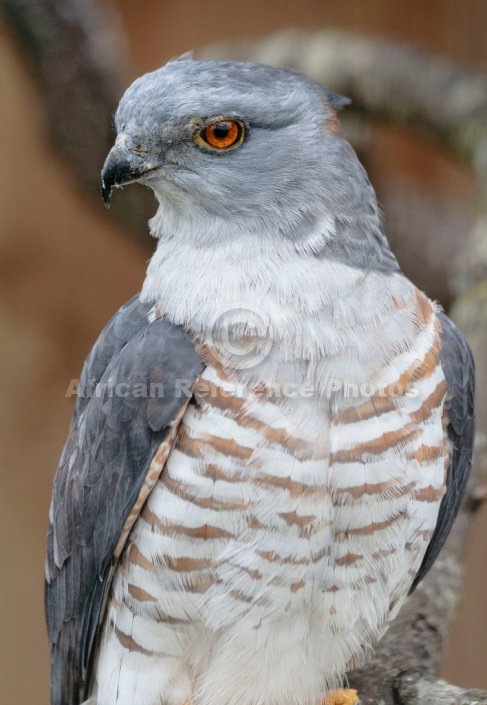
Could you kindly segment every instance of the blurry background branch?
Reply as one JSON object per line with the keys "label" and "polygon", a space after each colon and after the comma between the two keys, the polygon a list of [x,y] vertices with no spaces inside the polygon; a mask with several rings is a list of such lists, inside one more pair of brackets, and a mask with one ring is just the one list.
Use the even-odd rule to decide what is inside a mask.
{"label": "blurry background branch", "polygon": [[[109,1],[102,3],[91,0],[0,0],[0,10],[19,42],[43,93],[49,133],[54,146],[89,192],[100,198],[100,171],[114,138],[113,115],[128,78],[127,51],[123,44],[117,14]],[[154,209],[152,196],[143,188],[128,189],[123,199],[116,199],[113,209],[114,216],[121,218],[137,235],[147,235],[147,221]]]}
{"label": "blurry background branch", "polygon": [[305,73],[331,90],[344,94],[353,100],[350,109],[366,115],[368,119],[394,122],[448,149],[452,156],[464,158],[487,174],[487,76],[463,68],[451,61],[404,43],[369,38],[334,30],[307,32],[291,30],[277,33],[260,41],[241,41],[229,43],[215,43],[198,52],[199,58],[251,61],[287,66]]}
{"label": "blurry background branch", "polygon": [[[487,196],[487,78],[444,59],[405,45],[368,39],[336,31],[306,32],[288,31],[258,41],[215,44],[198,52],[197,57],[248,60],[291,66],[304,72],[333,90],[353,98],[351,110],[367,119],[396,124],[438,145],[450,155],[472,165],[478,174],[481,196],[476,220],[470,239],[465,239],[463,265],[454,278],[458,295],[451,313],[468,337],[476,357],[479,380],[487,380]],[[112,142],[111,116],[126,79],[124,54],[116,38],[116,15],[111,12],[109,0],[102,5],[92,0],[0,0],[0,10],[19,42],[42,91],[52,143],[90,193],[98,195],[99,171]],[[487,426],[487,396],[484,384],[480,384],[477,398],[479,434],[475,470],[466,501],[447,546],[430,575],[418,589],[380,645],[372,665],[351,675],[351,683],[359,688],[364,703],[390,705],[418,705],[487,703],[487,694],[456,689],[437,680],[443,650],[461,590],[465,547],[472,515],[483,497],[487,465],[487,455],[484,432]],[[154,209],[144,189],[130,189],[115,201],[115,209],[137,236],[147,232],[147,214]],[[428,260],[421,260],[425,276],[429,275]]]}

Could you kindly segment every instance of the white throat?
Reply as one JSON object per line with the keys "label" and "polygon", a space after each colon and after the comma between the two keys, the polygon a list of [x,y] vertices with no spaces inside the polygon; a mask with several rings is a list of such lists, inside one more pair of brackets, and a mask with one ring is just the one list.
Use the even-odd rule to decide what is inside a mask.
{"label": "white throat", "polygon": [[210,223],[211,233],[183,219],[176,224],[161,208],[151,222],[152,233],[160,240],[150,263],[142,291],[142,299],[155,305],[172,321],[186,326],[215,345],[221,342],[229,350],[228,329],[232,326],[232,334],[267,348],[274,342],[273,356],[283,361],[334,361],[334,375],[343,366],[347,377],[363,377],[364,367],[377,368],[396,350],[409,348],[416,334],[413,310],[416,288],[399,273],[366,272],[338,261],[313,255],[314,246],[334,236],[331,219],[325,215],[318,228],[298,244],[276,233],[265,232],[260,236],[253,233],[231,232],[225,221]]}

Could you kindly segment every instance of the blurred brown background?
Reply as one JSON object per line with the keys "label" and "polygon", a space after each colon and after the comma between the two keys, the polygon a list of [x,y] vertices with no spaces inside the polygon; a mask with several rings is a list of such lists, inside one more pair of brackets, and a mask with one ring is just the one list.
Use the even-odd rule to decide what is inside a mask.
{"label": "blurred brown background", "polygon": [[[48,702],[48,654],[43,615],[43,569],[46,521],[53,475],[65,437],[74,399],[64,397],[70,380],[79,376],[82,362],[100,329],[119,305],[140,288],[151,246],[135,238],[82,188],[47,139],[46,118],[41,92],[17,43],[0,14],[0,128],[3,139],[0,178],[0,367],[2,383],[0,414],[0,536],[2,575],[0,586],[0,701],[8,705],[36,705]],[[125,34],[127,53],[125,84],[141,73],[156,68],[175,55],[217,39],[259,36],[281,28],[341,28],[413,42],[487,72],[487,3],[483,0],[303,0],[299,3],[253,0],[229,5],[214,0],[169,2],[158,0],[116,0],[121,25],[115,27]],[[475,180],[469,170],[406,135],[376,127],[369,130],[362,155],[377,189],[400,262],[420,286],[448,306],[452,296],[445,279],[461,255],[475,201]],[[468,560],[465,597],[450,643],[443,674],[457,685],[487,688],[487,600],[487,574],[483,536],[487,530],[487,511],[478,513]],[[413,230],[419,251],[438,264],[438,276],[425,279],[415,247],[404,248],[404,233]],[[93,164],[97,173],[102,164]]]}

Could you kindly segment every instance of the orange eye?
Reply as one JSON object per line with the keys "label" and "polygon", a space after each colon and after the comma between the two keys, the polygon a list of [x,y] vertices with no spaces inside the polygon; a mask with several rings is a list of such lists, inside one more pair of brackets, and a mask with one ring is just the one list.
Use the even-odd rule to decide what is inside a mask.
{"label": "orange eye", "polygon": [[212,123],[203,128],[196,136],[196,140],[204,146],[208,146],[215,150],[229,150],[237,148],[243,141],[245,134],[245,129],[243,123],[237,120],[230,119],[226,120],[219,120]]}

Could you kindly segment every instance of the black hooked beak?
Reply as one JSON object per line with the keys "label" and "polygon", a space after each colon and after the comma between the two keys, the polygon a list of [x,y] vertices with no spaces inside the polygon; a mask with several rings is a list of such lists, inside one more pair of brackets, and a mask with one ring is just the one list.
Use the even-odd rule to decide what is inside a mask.
{"label": "black hooked beak", "polygon": [[110,151],[104,164],[101,174],[101,192],[106,207],[109,209],[112,189],[115,186],[135,180],[141,177],[146,172],[152,169],[145,164],[135,164],[127,154],[121,151],[119,147],[115,145]]}

